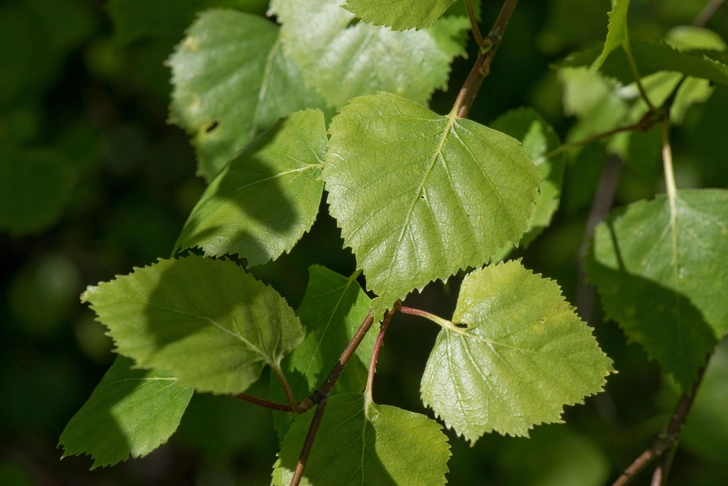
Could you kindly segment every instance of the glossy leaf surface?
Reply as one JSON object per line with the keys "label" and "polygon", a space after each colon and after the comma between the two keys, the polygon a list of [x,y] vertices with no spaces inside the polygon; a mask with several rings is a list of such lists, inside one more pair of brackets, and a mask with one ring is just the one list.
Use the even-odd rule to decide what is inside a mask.
{"label": "glossy leaf surface", "polygon": [[60,444],[64,450],[64,456],[87,454],[94,458],[93,468],[113,465],[127,459],[130,455],[135,458],[145,456],[167,441],[177,428],[193,393],[192,389],[180,385],[172,374],[164,371],[131,369],[133,362],[129,358],[117,357],[89,399],[67,424],[60,438]]}
{"label": "glossy leaf surface", "polygon": [[[305,470],[301,485],[324,486],[396,484],[406,486],[417,486],[442,485],[446,483],[447,463],[450,456],[449,445],[440,425],[425,416],[390,406],[375,404],[360,394],[347,394],[333,397],[329,400],[320,428]],[[290,483],[313,414],[313,409],[295,420],[285,437],[273,475],[273,485],[286,486]]]}
{"label": "glossy leaf surface", "polygon": [[333,121],[330,128],[331,138],[323,176],[329,196],[330,212],[338,221],[346,244],[354,250],[359,267],[364,270],[369,288],[379,295],[377,312],[383,310],[415,289],[420,289],[434,279],[445,279],[464,267],[482,265],[507,242],[516,243],[527,228],[539,182],[537,170],[530,155],[512,138],[466,119],[440,116],[421,105],[390,94],[357,97]]}
{"label": "glossy leaf surface", "polygon": [[534,425],[561,421],[564,406],[583,402],[584,397],[598,393],[605,384],[605,378],[612,370],[611,360],[601,351],[591,331],[564,299],[558,284],[526,270],[517,260],[477,270],[466,276],[461,288],[453,320],[454,325],[441,331],[428,361],[421,384],[422,399],[446,424],[471,442],[491,431],[517,436],[525,436]]}
{"label": "glossy leaf surface", "polygon": [[175,247],[188,248],[196,246],[202,248],[207,256],[235,254],[247,259],[249,266],[261,264],[279,257],[284,251],[288,252],[311,227],[317,215],[324,185],[320,178],[327,141],[326,129],[323,114],[319,111],[310,110],[296,113],[279,122],[249,145],[226,166],[207,188],[185,225]]}
{"label": "glossy leaf surface", "polygon": [[641,201],[612,213],[608,219],[599,225],[586,259],[589,280],[597,285],[607,316],[620,324],[630,340],[640,343],[651,356],[687,390],[707,355],[728,330],[728,287],[725,283],[728,279],[728,190],[683,190],[678,192],[676,202],[676,217],[673,225],[668,197],[659,196],[653,201]]}
{"label": "glossy leaf surface", "polygon": [[283,298],[273,289],[254,278],[232,262],[199,257],[189,257],[178,260],[161,260],[152,266],[136,269],[133,273],[88,289],[82,296],[82,301],[90,303],[99,320],[109,328],[109,334],[114,340],[119,354],[133,358],[138,366],[171,370],[183,384],[200,390],[223,394],[240,394],[259,377],[265,365],[278,366],[283,357],[302,341],[303,333],[299,320]]}

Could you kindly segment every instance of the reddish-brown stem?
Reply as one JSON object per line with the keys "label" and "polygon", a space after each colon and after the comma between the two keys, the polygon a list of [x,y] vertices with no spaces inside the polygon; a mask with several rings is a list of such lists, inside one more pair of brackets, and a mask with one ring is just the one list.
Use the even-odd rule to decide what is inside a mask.
{"label": "reddish-brown stem", "polygon": [[291,486],[298,486],[303,476],[306,464],[311,451],[326,408],[328,397],[324,396],[319,402],[311,423],[300,455],[297,463],[291,483]]}
{"label": "reddish-brown stem", "polygon": [[704,375],[707,366],[707,362],[698,370],[698,375],[692,384],[690,390],[683,393],[672,415],[671,419],[665,432],[656,438],[648,449],[643,452],[619,477],[611,486],[625,486],[641,471],[647,467],[654,460],[660,457],[660,462],[653,475],[651,486],[665,486],[673,456],[686,420]]}
{"label": "reddish-brown stem", "polygon": [[478,22],[473,8],[471,0],[465,0],[465,4],[467,9],[473,35],[476,42],[478,46],[482,47],[486,45],[479,28]]}
{"label": "reddish-brown stem", "polygon": [[480,47],[480,53],[469,75],[459,93],[452,110],[451,114],[455,114],[459,118],[465,118],[468,114],[484,80],[489,73],[492,60],[505,32],[518,0],[505,0],[504,4],[498,17],[488,36],[479,43]]}
{"label": "reddish-brown stem", "polygon": [[262,399],[248,395],[244,394],[237,394],[239,395],[234,395],[234,397],[256,405],[278,411],[287,412],[295,412],[294,408],[288,404],[283,404]]}
{"label": "reddish-brown stem", "polygon": [[371,358],[366,387],[369,396],[371,396],[373,389],[373,382],[377,363],[380,350],[383,344],[384,338],[390,322],[399,306],[397,303],[394,308],[388,312],[381,324],[380,331],[375,344]]}
{"label": "reddish-brown stem", "polygon": [[298,405],[299,411],[308,409],[315,404],[318,406],[315,412],[295,469],[293,478],[291,482],[291,486],[297,486],[299,485],[319,427],[323,416],[328,397],[330,393],[347,364],[371,327],[373,323],[373,313],[371,309],[355,334],[350,341],[332,370],[322,385],[316,390],[305,400]]}
{"label": "reddish-brown stem", "polygon": [[340,375],[358,347],[366,334],[369,330],[373,322],[373,315],[371,309],[367,316],[345,349],[334,367],[322,385],[308,397],[315,403],[318,403],[321,399],[329,395]]}

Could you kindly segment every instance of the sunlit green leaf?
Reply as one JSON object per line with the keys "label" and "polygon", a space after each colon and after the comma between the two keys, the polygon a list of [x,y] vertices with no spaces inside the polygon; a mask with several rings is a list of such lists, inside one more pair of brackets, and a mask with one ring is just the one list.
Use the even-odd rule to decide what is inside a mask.
{"label": "sunlit green leaf", "polygon": [[[333,369],[343,351],[362,323],[369,311],[371,301],[356,281],[357,273],[347,278],[319,265],[309,267],[309,283],[302,302],[297,311],[299,317],[306,331],[306,339],[292,352],[291,359],[292,367],[306,377],[308,384],[307,394],[323,382],[323,378]],[[355,355],[348,364],[338,383],[348,392],[361,392],[365,386],[368,367],[376,337],[376,332],[369,332],[358,348]]]}
{"label": "sunlit green leaf", "polygon": [[324,117],[320,111],[310,110],[296,113],[276,124],[238,154],[211,183],[193,210],[179,237],[176,247],[187,248],[195,246],[202,248],[207,256],[236,254],[247,259],[249,266],[261,264],[278,257],[284,252],[288,252],[313,224],[319,209],[323,185],[320,178],[327,141]]}
{"label": "sunlit green leaf", "polygon": [[82,296],[83,302],[90,302],[100,321],[108,327],[119,354],[133,358],[138,366],[172,370],[182,383],[202,391],[231,394],[241,393],[259,377],[265,365],[278,366],[283,357],[302,341],[303,333],[299,320],[283,298],[273,289],[254,278],[232,262],[199,257],[190,257],[177,260],[161,260],[152,266],[136,269],[134,273],[89,288]]}
{"label": "sunlit green leaf", "polygon": [[[444,485],[446,481],[447,463],[450,456],[449,445],[440,425],[425,416],[390,406],[375,404],[360,393],[335,396],[330,399],[305,469],[302,485],[331,486],[362,484],[376,485],[393,484],[408,486]],[[313,413],[313,409],[295,420],[284,440],[273,474],[273,485],[286,486],[290,483]]]}
{"label": "sunlit green leaf", "polygon": [[558,284],[526,270],[517,260],[477,270],[467,276],[463,282],[453,318],[454,325],[441,331],[428,361],[421,384],[422,399],[446,424],[472,442],[490,431],[524,437],[534,425],[561,421],[564,406],[583,402],[584,397],[600,392],[607,376],[612,370],[611,361],[600,349],[590,330],[564,299]]}
{"label": "sunlit green leaf", "polygon": [[68,423],[59,440],[64,450],[63,457],[87,454],[94,458],[93,468],[113,465],[127,459],[130,455],[135,458],[145,456],[166,442],[177,428],[193,393],[192,389],[180,385],[172,374],[164,371],[131,369],[133,363],[129,358],[118,357],[93,392],[90,398]]}
{"label": "sunlit green leaf", "polygon": [[653,201],[641,201],[613,212],[607,220],[599,225],[587,255],[587,271],[589,279],[596,284],[608,317],[618,322],[630,340],[640,343],[651,356],[687,390],[705,357],[728,330],[728,287],[725,283],[728,279],[728,190],[684,190],[678,192],[676,203],[676,217],[673,225],[668,197],[659,196]]}
{"label": "sunlit green leaf", "polygon": [[53,151],[36,149],[32,150],[22,150],[0,134],[0,231],[16,235],[39,232],[57,222],[70,199],[75,179],[69,164],[62,155]]}
{"label": "sunlit green leaf", "polygon": [[[355,96],[383,91],[391,92],[422,103],[426,102],[436,88],[446,88],[453,53],[451,49],[444,50],[429,31],[394,31],[362,22],[351,25],[354,15],[340,6],[343,2],[339,0],[272,0],[271,9],[282,23],[282,35],[284,51],[300,65],[307,83],[317,88],[331,105],[339,107]],[[467,24],[454,23],[450,26],[456,30],[448,34],[457,38]],[[438,35],[444,34],[440,28]]]}
{"label": "sunlit green leaf", "polygon": [[530,155],[512,138],[466,119],[440,116],[421,105],[390,94],[356,97],[333,121],[330,128],[331,138],[323,176],[329,196],[330,211],[340,225],[346,245],[353,248],[359,267],[364,270],[369,288],[379,295],[376,306],[382,311],[414,289],[420,289],[434,279],[445,279],[462,268],[482,265],[508,241],[516,243],[527,228],[539,182],[537,170]]}
{"label": "sunlit green leaf", "polygon": [[170,107],[171,119],[186,130],[192,137],[198,153],[198,173],[210,181],[230,159],[259,133],[270,126],[283,116],[308,107],[321,107],[324,100],[313,90],[305,89],[298,65],[282,53],[278,28],[273,22],[256,16],[229,10],[209,10],[204,12],[188,31],[185,40],[178,45],[170,60],[174,90]]}
{"label": "sunlit green leaf", "polygon": [[344,7],[366,22],[390,27],[395,30],[418,29],[428,28],[447,10],[454,0],[347,0]]}

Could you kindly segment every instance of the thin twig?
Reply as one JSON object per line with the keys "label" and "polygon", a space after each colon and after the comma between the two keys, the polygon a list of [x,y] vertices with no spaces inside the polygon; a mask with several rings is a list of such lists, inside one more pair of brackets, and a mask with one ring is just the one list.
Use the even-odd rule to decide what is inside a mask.
{"label": "thin twig", "polygon": [[613,155],[608,158],[600,178],[592,203],[579,252],[579,283],[576,294],[577,311],[581,318],[589,325],[593,325],[593,315],[595,295],[593,286],[586,283],[586,275],[584,257],[590,241],[594,235],[595,229],[599,222],[607,216],[611,210],[621,174],[622,164],[620,157]]}
{"label": "thin twig", "polygon": [[640,129],[641,131],[644,127],[644,118],[636,123],[626,126],[620,127],[593,135],[580,140],[564,144],[545,154],[535,161],[536,163],[540,163],[554,156],[576,147],[589,144],[622,132]]}
{"label": "thin twig", "polygon": [[297,486],[299,485],[319,427],[321,422],[329,395],[347,364],[371,327],[373,323],[373,313],[371,309],[355,334],[350,341],[332,370],[322,385],[316,390],[305,400],[298,404],[299,411],[308,409],[317,404],[317,408],[315,412],[295,469],[293,478],[291,482],[291,486]]}
{"label": "thin twig", "polygon": [[309,456],[324,414],[327,403],[328,397],[324,396],[319,402],[311,423],[292,479],[291,486],[298,486],[303,476],[307,460]]}
{"label": "thin twig", "polygon": [[724,0],[709,0],[703,9],[698,15],[692,24],[697,27],[704,27],[722,4],[724,3]]}
{"label": "thin twig", "polygon": [[688,415],[694,402],[694,400],[705,373],[710,355],[707,355],[705,364],[699,370],[697,377],[688,391],[683,394],[673,414],[670,422],[666,431],[666,435],[669,439],[670,447],[662,457],[658,466],[653,475],[651,486],[665,486],[672,462],[679,440],[680,435],[684,427]]}
{"label": "thin twig", "polygon": [[274,410],[278,411],[287,412],[292,412],[296,411],[291,405],[273,402],[244,394],[239,394],[237,395],[233,395],[234,398],[237,398],[253,404]]}
{"label": "thin twig", "polygon": [[505,0],[504,4],[498,17],[488,36],[479,43],[480,47],[480,53],[469,75],[459,93],[452,110],[451,113],[460,118],[465,118],[468,114],[484,80],[489,73],[491,63],[502,38],[505,32],[518,0]]}
{"label": "thin twig", "polygon": [[471,0],[465,0],[465,3],[468,13],[474,38],[478,46],[483,47],[486,45],[485,41],[480,31],[478,23],[472,4]]}
{"label": "thin twig", "polygon": [[641,96],[649,108],[650,112],[656,112],[657,110],[655,106],[652,103],[643,85],[641,80],[641,76],[639,72],[628,41],[623,44],[624,51],[626,55],[630,69],[632,73]]}
{"label": "thin twig", "polygon": [[366,388],[368,396],[371,396],[373,392],[373,384],[376,366],[380,350],[383,344],[384,338],[390,322],[397,309],[397,305],[396,307],[388,312],[381,324],[380,331],[375,344],[372,355],[369,368]]}
{"label": "thin twig", "polygon": [[698,373],[689,390],[683,393],[672,415],[671,419],[665,432],[654,439],[650,447],[641,454],[619,477],[611,486],[624,486],[630,483],[635,476],[657,458],[662,458],[653,476],[651,486],[665,486],[671,462],[688,415],[704,375],[707,364],[708,356],[704,365],[699,369]]}

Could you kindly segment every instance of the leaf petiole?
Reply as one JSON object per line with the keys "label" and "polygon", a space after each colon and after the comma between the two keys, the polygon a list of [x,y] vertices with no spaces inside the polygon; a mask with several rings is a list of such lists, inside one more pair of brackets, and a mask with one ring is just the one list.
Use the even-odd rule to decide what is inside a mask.
{"label": "leaf petiole", "polygon": [[462,334],[467,330],[467,327],[461,327],[450,321],[425,311],[418,309],[402,306],[399,310],[403,313],[422,317],[431,321],[450,331]]}

